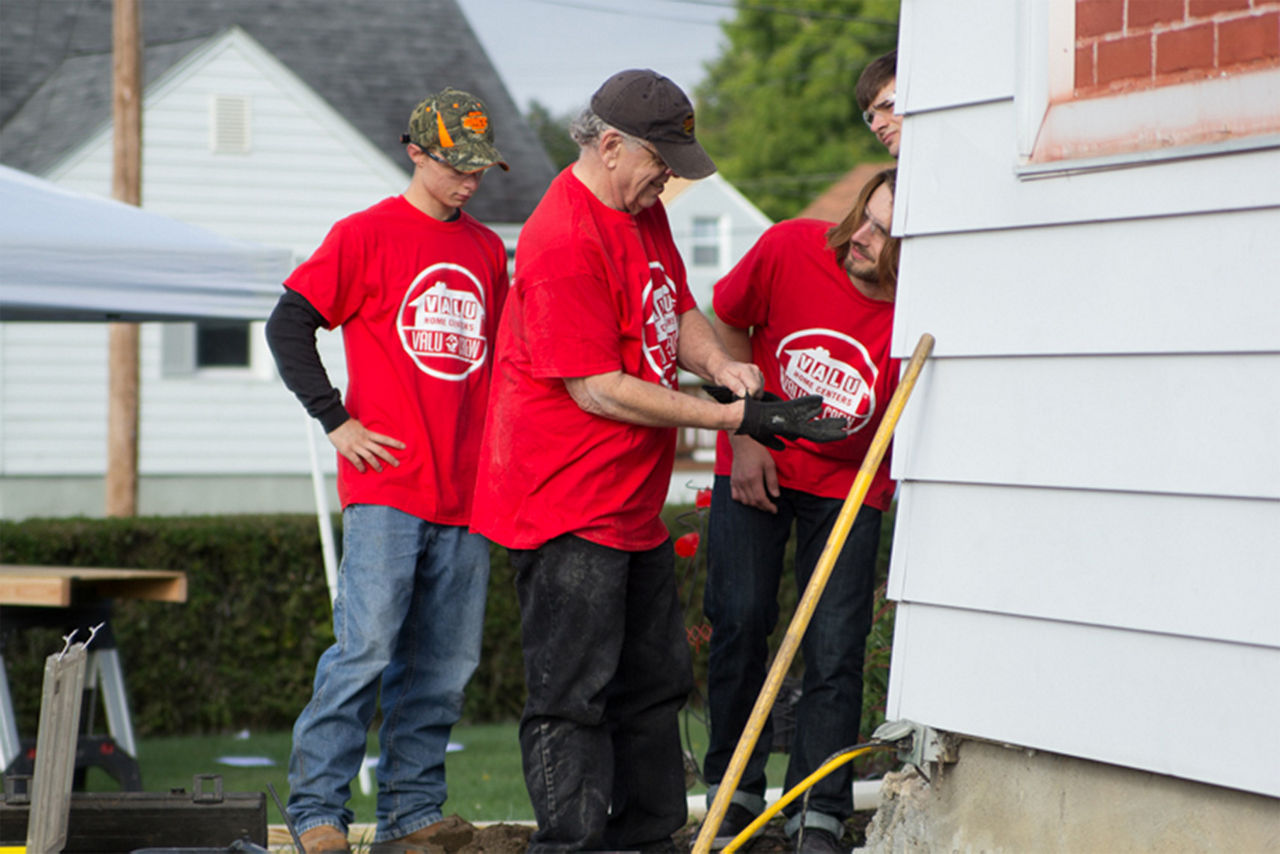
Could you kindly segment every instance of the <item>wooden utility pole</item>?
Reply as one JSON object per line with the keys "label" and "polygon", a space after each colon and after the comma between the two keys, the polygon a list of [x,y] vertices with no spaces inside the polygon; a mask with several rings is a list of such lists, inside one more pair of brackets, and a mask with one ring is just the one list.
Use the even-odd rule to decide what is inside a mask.
{"label": "wooden utility pole", "polygon": [[[139,326],[134,323],[109,323],[109,389],[105,512],[108,517],[136,516],[138,480],[139,362]],[[142,100],[140,0],[113,0],[113,168],[112,191],[114,198],[135,206],[141,204],[141,148]]]}

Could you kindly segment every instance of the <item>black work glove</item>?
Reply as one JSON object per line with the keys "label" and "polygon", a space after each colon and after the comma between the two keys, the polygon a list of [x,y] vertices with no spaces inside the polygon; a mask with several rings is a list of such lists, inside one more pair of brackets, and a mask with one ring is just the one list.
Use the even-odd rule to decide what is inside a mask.
{"label": "black work glove", "polygon": [[[765,391],[760,398],[745,398],[744,417],[736,433],[748,435],[765,446],[775,450],[785,450],[785,445],[778,437],[794,440],[802,438],[819,443],[837,441],[846,437],[845,420],[841,418],[816,418],[822,411],[823,401],[820,395],[810,395],[792,400],[783,400],[774,394]],[[731,403],[738,398],[727,388],[720,386],[704,386],[704,390],[714,399],[722,403]]]}

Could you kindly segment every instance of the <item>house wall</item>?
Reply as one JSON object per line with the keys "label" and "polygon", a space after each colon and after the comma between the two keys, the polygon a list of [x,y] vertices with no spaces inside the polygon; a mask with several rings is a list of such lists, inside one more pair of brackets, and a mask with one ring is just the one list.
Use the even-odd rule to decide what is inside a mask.
{"label": "house wall", "polygon": [[[300,260],[313,250],[335,220],[403,190],[409,180],[406,164],[390,163],[344,119],[240,30],[233,31],[196,51],[144,96],[142,187],[142,207],[233,237],[291,248]],[[110,126],[101,129],[46,177],[78,191],[110,196],[112,159]],[[244,153],[216,153],[211,150],[211,111],[214,96],[241,96],[249,99],[248,150]]]}
{"label": "house wall", "polygon": [[[307,431],[314,431],[322,470],[333,473],[333,450],[272,372],[227,369],[166,378],[161,355],[165,324],[142,324],[140,341],[139,514],[152,515],[229,512],[308,512],[314,509]],[[104,511],[107,416],[107,327],[102,324],[0,323],[0,475],[0,517],[100,515]],[[254,324],[258,348],[265,348],[260,324]],[[328,494],[331,508],[337,508],[336,492],[330,483]]]}
{"label": "house wall", "polygon": [[[902,481],[889,587],[898,607],[887,717],[912,719],[954,733],[1280,798],[1280,771],[1268,758],[1280,754],[1280,628],[1268,609],[1280,596],[1280,385],[1272,379],[1280,368],[1280,240],[1280,140],[1231,138],[1178,155],[1113,152],[1108,162],[1033,171],[1021,144],[1026,120],[1047,105],[1035,58],[1049,47],[1035,35],[1073,21],[1074,3],[1006,0],[981,17],[945,0],[906,0],[902,6],[898,94],[905,116],[894,230],[905,235],[893,350],[905,359],[922,332],[935,334],[937,347],[897,432],[893,474]],[[1248,739],[1214,738],[1226,716]],[[1039,106],[1021,97],[1041,86]]]}
{"label": "house wall", "polygon": [[[710,314],[714,283],[730,270],[772,223],[766,216],[720,175],[716,174],[692,183],[667,205],[667,212],[674,240],[685,263],[690,288],[701,309]],[[695,239],[695,221],[700,218],[717,220],[716,245],[718,249],[718,260],[712,264],[698,264],[694,252],[700,240]]]}
{"label": "house wall", "polygon": [[[409,178],[246,35],[234,30],[189,57],[145,96],[142,206],[228,236],[290,248],[299,261],[311,253],[337,219],[403,190]],[[139,506],[142,513],[305,511],[315,508],[308,476],[307,422],[298,403],[278,380],[259,323],[254,325],[250,368],[191,371],[190,357],[174,359],[173,344],[190,346],[190,333],[178,324],[143,324],[140,358]],[[0,323],[0,417],[0,516],[101,514],[106,440],[106,329],[103,325]],[[111,140],[109,126],[95,133],[48,177],[78,191],[111,195]],[[211,146],[211,108],[214,95],[240,95],[250,99],[249,148],[245,154],[213,153]],[[346,386],[340,335],[320,331],[318,348],[336,386]],[[318,458],[324,472],[333,476],[334,452],[321,435]]]}

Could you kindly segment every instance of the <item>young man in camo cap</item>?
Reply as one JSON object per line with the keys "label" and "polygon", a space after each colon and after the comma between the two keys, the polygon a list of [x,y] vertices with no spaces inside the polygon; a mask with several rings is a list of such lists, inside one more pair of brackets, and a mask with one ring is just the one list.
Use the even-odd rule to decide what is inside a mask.
{"label": "young man in camo cap", "polygon": [[[444,759],[451,728],[461,714],[464,688],[478,662],[489,565],[489,542],[468,529],[498,319],[508,287],[506,252],[501,238],[462,211],[490,166],[508,167],[495,147],[489,112],[481,101],[466,92],[445,88],[416,106],[403,139],[414,170],[407,190],[337,222],[316,252],[291,275],[266,330],[283,381],[323,427],[338,452],[338,489],[344,511],[344,550],[334,609],[334,644],[319,658],[312,697],[294,727],[288,812],[308,854],[348,851],[350,783],[365,760],[366,736],[381,689],[382,716],[374,852],[424,851],[439,829],[446,792]],[[349,380],[345,398],[331,384],[314,345],[318,327],[342,329]]]}

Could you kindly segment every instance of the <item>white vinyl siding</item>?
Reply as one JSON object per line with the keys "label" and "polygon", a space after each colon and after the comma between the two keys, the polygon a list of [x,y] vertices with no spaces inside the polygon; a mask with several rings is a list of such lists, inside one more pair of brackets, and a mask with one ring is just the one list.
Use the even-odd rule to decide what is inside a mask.
{"label": "white vinyl siding", "polygon": [[[275,377],[254,378],[245,371],[205,371],[194,377],[166,378],[161,375],[161,324],[143,324],[140,345],[139,473],[145,475],[182,474],[306,474],[309,466],[301,406]],[[103,324],[8,323],[2,326],[4,363],[0,367],[0,399],[6,420],[0,438],[0,476],[100,475],[105,471],[107,420],[107,327]],[[333,470],[331,448],[321,448],[324,468]],[[256,347],[262,347],[260,324],[255,324]],[[333,333],[320,332],[322,339],[337,338]]]}
{"label": "white vinyl siding", "polygon": [[[898,522],[913,528],[922,519],[938,526],[935,536],[900,542],[908,570],[891,578],[890,595],[917,603],[1171,635],[1280,647],[1280,620],[1275,620],[1275,603],[1280,601],[1280,573],[1272,572],[1277,521],[1275,501],[1106,491],[923,482],[913,485],[910,501],[900,504]],[[1199,567],[1170,584],[1170,569],[1184,565]],[[1043,521],[1056,515],[1073,523],[1047,528]],[[1222,560],[1223,543],[1229,543],[1233,560]]]}
{"label": "white vinyl siding", "polygon": [[1280,728],[1255,724],[1280,717],[1275,685],[1280,684],[1280,656],[1271,648],[957,609],[920,605],[898,610],[890,682],[890,718],[901,714],[948,731],[1239,789],[1275,795],[1280,785],[1273,757],[1280,755]]}
{"label": "white vinyl siding", "polygon": [[[946,355],[1011,355],[1185,353],[1274,350],[1280,332],[1280,207],[1259,210],[1211,212],[1119,222],[1088,222],[1017,230],[1018,251],[1010,251],[1008,230],[915,236],[902,260],[903,277],[912,283],[900,296],[898,311],[909,315],[913,329],[932,331]],[[971,312],[979,304],[990,311],[988,322],[974,324]],[[982,275],[957,275],[957,267],[979,263]]]}
{"label": "white vinyl siding", "polygon": [[897,459],[910,479],[973,483],[1280,499],[1280,391],[1274,378],[1280,375],[1280,354],[1221,354],[1214,355],[987,358],[940,358],[932,364],[911,413],[899,427],[909,447]]}
{"label": "white vinyl siding", "polygon": [[[409,180],[405,164],[391,164],[342,118],[241,31],[234,30],[185,61],[145,95],[142,201],[145,208],[233,237],[290,248],[300,258],[310,254],[334,221],[403,190]],[[65,187],[110,196],[111,166],[110,127],[104,127],[48,176]],[[210,151],[211,121],[210,99],[232,93],[252,103],[252,150],[245,156],[228,157]]]}
{"label": "white vinyl siding", "polygon": [[[1013,93],[1010,71],[1014,63],[1018,24],[1015,0],[981,0],[980,11],[971,3],[948,0],[903,0],[900,10],[898,68],[912,68],[911,75],[899,74],[896,86],[897,106],[900,111],[908,102],[913,111],[918,112],[1011,97]],[[972,35],[969,41],[959,42],[954,35],[961,32]]]}
{"label": "white vinyl siding", "polygon": [[[1027,1],[996,3],[988,15],[971,15],[938,0],[904,2],[898,93],[905,116],[894,229],[905,236],[893,352],[905,359],[922,332],[936,335],[936,349],[898,429],[892,470],[901,483],[889,592],[898,602],[888,713],[955,732],[1277,796],[1280,776],[1266,757],[1280,754],[1280,624],[1273,615],[1280,591],[1280,328],[1280,149],[1199,151],[1109,169],[1031,177],[1020,173],[1018,75],[1025,73]],[[1225,718],[1249,742],[1198,751],[1190,747]]]}

